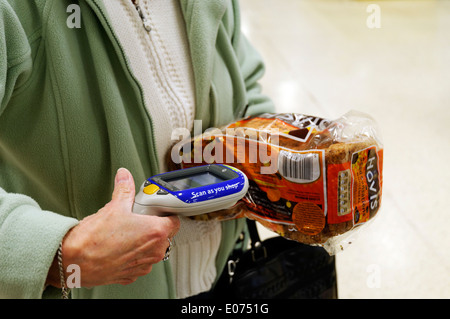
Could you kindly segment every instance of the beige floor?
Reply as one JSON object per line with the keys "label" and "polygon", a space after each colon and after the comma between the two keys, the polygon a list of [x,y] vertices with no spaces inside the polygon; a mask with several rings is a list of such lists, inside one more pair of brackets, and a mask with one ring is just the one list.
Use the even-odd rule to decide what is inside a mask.
{"label": "beige floor", "polygon": [[[354,238],[353,244],[337,255],[339,292],[341,298],[450,298],[450,215],[449,211],[450,185],[450,172],[448,160],[450,154],[450,1],[387,1],[303,0],[241,0],[243,30],[261,53],[267,63],[267,73],[262,83],[266,94],[272,97],[279,112],[295,112],[335,118],[352,109],[368,113],[376,119],[382,132],[385,149],[383,204],[377,218]],[[380,10],[380,28],[368,28],[376,11],[367,11],[370,4],[376,4]]]}

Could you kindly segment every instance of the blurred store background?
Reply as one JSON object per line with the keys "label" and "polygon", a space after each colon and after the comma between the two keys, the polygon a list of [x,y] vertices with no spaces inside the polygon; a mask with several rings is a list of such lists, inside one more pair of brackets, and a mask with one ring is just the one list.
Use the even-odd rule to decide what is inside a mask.
{"label": "blurred store background", "polygon": [[385,146],[383,203],[378,216],[359,234],[348,248],[337,255],[337,267],[340,298],[450,298],[450,37],[450,1],[388,1],[312,0],[241,0],[243,31],[265,59],[267,71],[262,83],[265,93],[273,99],[279,112],[295,112],[334,119],[353,109],[368,113],[378,122]]}

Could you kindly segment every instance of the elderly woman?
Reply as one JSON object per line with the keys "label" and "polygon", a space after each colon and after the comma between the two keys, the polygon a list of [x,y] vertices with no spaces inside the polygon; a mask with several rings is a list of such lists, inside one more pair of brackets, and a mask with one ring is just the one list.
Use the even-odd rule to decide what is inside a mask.
{"label": "elderly woman", "polygon": [[[26,1],[20,0],[1,0],[0,5],[0,298],[19,298],[61,297],[61,286],[71,275],[78,274],[81,287],[70,291],[71,298],[185,298],[209,291],[219,276],[244,224],[239,220],[224,222],[203,222],[175,217],[142,216],[131,213],[136,183],[167,169],[166,156],[172,144],[171,132],[178,127],[192,129],[194,120],[202,120],[203,129],[222,125],[244,116],[274,110],[271,101],[262,95],[257,82],[263,73],[263,62],[241,33],[238,1],[218,0],[199,1],[183,0],[81,0],[77,2],[65,0]],[[176,242],[168,257],[169,244]]]}

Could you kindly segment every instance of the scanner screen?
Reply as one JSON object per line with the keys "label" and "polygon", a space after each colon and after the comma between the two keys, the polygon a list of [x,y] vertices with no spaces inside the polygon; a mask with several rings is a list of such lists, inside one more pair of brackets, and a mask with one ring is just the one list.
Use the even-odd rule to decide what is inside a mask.
{"label": "scanner screen", "polygon": [[197,174],[188,177],[184,177],[177,179],[178,178],[166,180],[167,183],[179,190],[185,190],[198,187],[219,183],[225,180],[209,172],[205,172]]}

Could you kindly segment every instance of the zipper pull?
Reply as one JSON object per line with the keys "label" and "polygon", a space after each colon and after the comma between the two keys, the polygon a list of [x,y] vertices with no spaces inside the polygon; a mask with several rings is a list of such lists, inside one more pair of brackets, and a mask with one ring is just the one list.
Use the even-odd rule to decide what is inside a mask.
{"label": "zipper pull", "polygon": [[239,261],[239,259],[235,260],[232,260],[230,259],[227,264],[228,268],[229,282],[231,284],[233,280],[233,276],[234,276],[237,264]]}
{"label": "zipper pull", "polygon": [[138,0],[132,0],[132,2],[134,5],[142,21],[144,28],[147,32],[150,32],[151,30],[151,26],[150,22],[145,15],[142,9],[139,5]]}

